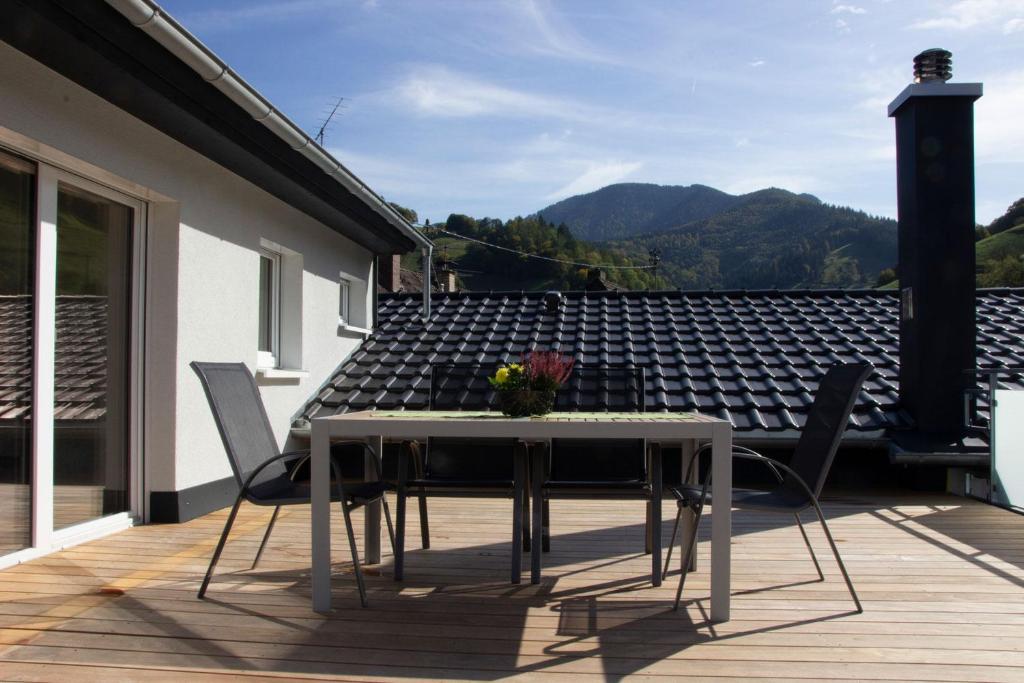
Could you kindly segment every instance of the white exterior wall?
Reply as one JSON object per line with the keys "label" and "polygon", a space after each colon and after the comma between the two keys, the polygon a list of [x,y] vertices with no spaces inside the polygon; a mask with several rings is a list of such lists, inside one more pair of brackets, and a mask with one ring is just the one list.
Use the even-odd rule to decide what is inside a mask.
{"label": "white exterior wall", "polygon": [[[263,238],[302,255],[302,367],[309,375],[300,379],[261,382],[261,392],[280,445],[284,446],[293,417],[359,343],[361,336],[338,329],[339,270],[370,279],[371,253],[281,201],[8,46],[0,42],[0,127],[110,173],[108,184],[133,184],[132,193],[149,202],[149,235],[147,263],[147,372],[145,464],[148,490],[178,490],[230,476],[229,467],[202,388],[188,364],[192,361],[244,361],[255,371],[257,352],[259,249]],[[370,324],[372,294],[368,285],[362,299],[364,322]]]}

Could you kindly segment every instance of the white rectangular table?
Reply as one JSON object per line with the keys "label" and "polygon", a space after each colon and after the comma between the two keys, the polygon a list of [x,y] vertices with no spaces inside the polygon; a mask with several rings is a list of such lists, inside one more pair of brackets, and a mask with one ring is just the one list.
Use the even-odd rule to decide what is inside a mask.
{"label": "white rectangular table", "polygon": [[[552,439],[643,439],[658,445],[705,441],[712,441],[712,499],[718,501],[731,501],[732,469],[732,428],[727,421],[697,414],[675,413],[556,413],[534,418],[510,418],[497,413],[422,411],[364,411],[312,419],[311,467],[312,489],[312,596],[314,611],[328,611],[331,607],[330,477],[329,446],[332,439],[363,439],[378,445],[384,440],[420,440],[432,437],[507,438],[528,442],[543,442]],[[718,622],[728,621],[730,606],[730,559],[731,513],[729,505],[715,506],[712,517],[711,620]],[[653,537],[660,539],[660,492],[661,486],[660,457],[652,462],[652,484],[655,489],[651,523]],[[366,536],[368,560],[372,562],[380,542],[380,515],[368,509]],[[660,583],[660,545],[658,541],[652,553],[652,577]],[[533,543],[533,581],[539,580],[540,543]],[[514,536],[513,546],[520,544]]]}

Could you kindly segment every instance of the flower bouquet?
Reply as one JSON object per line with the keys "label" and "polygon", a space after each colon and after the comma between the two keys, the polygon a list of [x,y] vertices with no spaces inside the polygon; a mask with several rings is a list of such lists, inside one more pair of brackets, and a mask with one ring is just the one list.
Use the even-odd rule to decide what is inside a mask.
{"label": "flower bouquet", "polygon": [[540,351],[527,354],[521,363],[513,363],[500,367],[489,381],[498,393],[502,412],[513,417],[521,417],[547,414],[553,410],[556,392],[569,376],[574,363],[573,359],[553,351]]}

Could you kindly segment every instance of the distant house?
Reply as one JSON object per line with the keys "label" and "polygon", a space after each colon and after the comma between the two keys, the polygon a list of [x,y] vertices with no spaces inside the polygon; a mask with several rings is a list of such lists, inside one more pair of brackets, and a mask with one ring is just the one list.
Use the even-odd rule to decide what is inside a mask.
{"label": "distant house", "polygon": [[235,485],[203,392],[188,366],[190,361],[244,361],[254,372],[281,446],[298,411],[374,326],[378,258],[430,245],[398,214],[168,16],[146,1],[43,0],[5,4],[0,21],[0,512],[0,563],[8,563],[141,521],[178,521],[219,508],[234,495]]}

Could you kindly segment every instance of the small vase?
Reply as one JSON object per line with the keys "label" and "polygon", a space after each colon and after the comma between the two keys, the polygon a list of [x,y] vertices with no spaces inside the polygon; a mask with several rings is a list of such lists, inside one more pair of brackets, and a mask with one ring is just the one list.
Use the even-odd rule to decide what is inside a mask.
{"label": "small vase", "polygon": [[501,410],[503,414],[513,417],[541,416],[551,412],[554,406],[555,392],[550,390],[513,390],[499,392]]}

